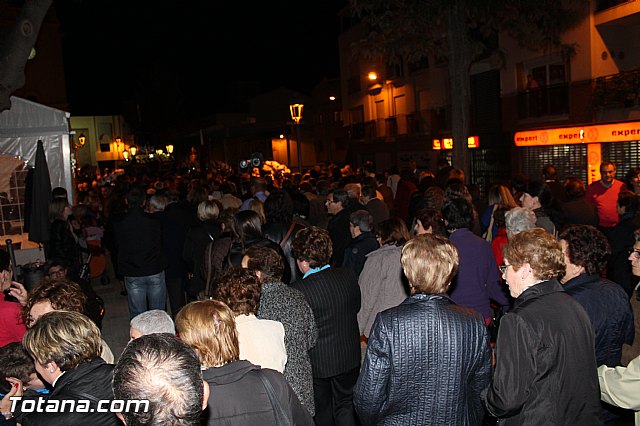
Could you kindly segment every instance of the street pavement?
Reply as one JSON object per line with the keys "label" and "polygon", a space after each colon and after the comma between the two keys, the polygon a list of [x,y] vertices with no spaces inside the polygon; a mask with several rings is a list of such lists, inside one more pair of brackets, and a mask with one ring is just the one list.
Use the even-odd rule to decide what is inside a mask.
{"label": "street pavement", "polygon": [[118,280],[114,277],[112,268],[107,267],[105,273],[109,278],[109,283],[105,285],[101,284],[100,277],[92,279],[92,285],[97,294],[102,297],[105,303],[105,315],[103,320],[102,333],[103,339],[106,341],[113,353],[116,361],[118,360],[129,339],[129,314],[127,301],[127,297],[119,294],[121,290],[119,286]]}

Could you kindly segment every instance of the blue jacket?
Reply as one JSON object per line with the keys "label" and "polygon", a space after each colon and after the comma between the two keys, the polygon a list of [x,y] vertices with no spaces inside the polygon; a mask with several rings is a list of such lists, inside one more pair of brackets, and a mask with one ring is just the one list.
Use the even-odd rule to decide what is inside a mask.
{"label": "blue jacket", "polygon": [[634,337],[634,319],[629,299],[622,287],[611,281],[601,278],[597,275],[582,274],[564,283],[564,290],[582,305],[588,316],[594,329],[596,360],[598,366],[605,364],[611,367],[621,365],[622,344],[632,344]]}

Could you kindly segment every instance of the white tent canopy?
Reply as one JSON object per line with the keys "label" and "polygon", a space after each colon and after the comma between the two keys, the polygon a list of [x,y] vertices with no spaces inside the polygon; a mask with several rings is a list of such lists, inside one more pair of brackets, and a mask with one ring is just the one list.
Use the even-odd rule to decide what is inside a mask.
{"label": "white tent canopy", "polygon": [[49,170],[52,187],[65,187],[71,198],[73,193],[72,185],[69,113],[27,100],[13,96],[11,100],[12,105],[11,109],[0,113],[0,154],[11,155],[25,160],[30,167],[34,167],[37,144],[37,140],[42,140]]}

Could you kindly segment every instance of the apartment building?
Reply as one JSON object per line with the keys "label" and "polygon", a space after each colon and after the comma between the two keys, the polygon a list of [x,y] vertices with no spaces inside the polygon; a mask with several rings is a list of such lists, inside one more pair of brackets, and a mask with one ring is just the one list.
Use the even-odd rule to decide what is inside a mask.
{"label": "apartment building", "polygon": [[[636,46],[640,33],[640,0],[595,0],[584,5],[585,19],[562,36],[565,47],[548,52],[535,52],[519,47],[516,41],[501,33],[496,40],[503,54],[490,56],[471,67],[471,96],[472,135],[478,136],[479,147],[470,149],[472,180],[484,188],[517,172],[539,179],[542,166],[548,163],[556,164],[562,176],[577,176],[589,182],[599,178],[598,167],[601,161],[610,160],[618,163],[620,176],[630,167],[640,165],[640,55]],[[443,139],[451,135],[450,102],[446,57],[430,56],[418,63],[407,62],[391,67],[379,62],[367,62],[352,53],[352,45],[364,36],[362,24],[346,25],[339,41],[340,46],[343,117],[354,159],[358,163],[371,159],[381,169],[413,159],[424,160],[434,169],[437,158],[448,157]],[[377,79],[368,80],[369,72],[375,72]]]}

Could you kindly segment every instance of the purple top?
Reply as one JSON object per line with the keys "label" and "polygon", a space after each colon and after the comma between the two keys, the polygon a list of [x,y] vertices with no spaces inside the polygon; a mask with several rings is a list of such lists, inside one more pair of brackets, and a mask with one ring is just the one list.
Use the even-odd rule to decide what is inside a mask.
{"label": "purple top", "polygon": [[459,270],[452,283],[449,295],[456,304],[474,309],[482,314],[484,318],[491,318],[490,299],[508,309],[510,302],[501,284],[500,274],[490,244],[474,234],[468,228],[462,228],[453,232],[450,236],[450,240],[458,250],[459,256]]}

